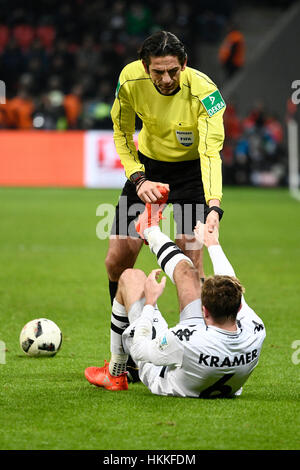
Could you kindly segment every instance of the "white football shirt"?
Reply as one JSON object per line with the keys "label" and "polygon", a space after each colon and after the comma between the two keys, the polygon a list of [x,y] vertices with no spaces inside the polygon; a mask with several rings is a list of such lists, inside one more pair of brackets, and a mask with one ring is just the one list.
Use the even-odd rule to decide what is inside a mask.
{"label": "white football shirt", "polygon": [[[261,319],[247,304],[243,297],[242,307],[237,316],[237,331],[232,332],[212,326],[206,326],[202,313],[201,302],[199,298],[188,305],[180,314],[180,322],[174,327],[168,329],[164,320],[159,318],[160,314],[154,307],[147,305],[143,308],[142,313],[138,319],[130,325],[123,335],[123,341],[127,350],[139,366],[141,380],[154,394],[187,397],[199,397],[203,398],[222,397],[230,397],[240,394],[243,385],[257,365],[265,335],[265,328]],[[216,245],[208,249],[214,268],[214,274],[235,275],[233,269],[220,246]],[[152,340],[153,331],[157,331],[157,336]],[[159,329],[160,323],[164,327]],[[134,327],[134,337],[132,332]]]}

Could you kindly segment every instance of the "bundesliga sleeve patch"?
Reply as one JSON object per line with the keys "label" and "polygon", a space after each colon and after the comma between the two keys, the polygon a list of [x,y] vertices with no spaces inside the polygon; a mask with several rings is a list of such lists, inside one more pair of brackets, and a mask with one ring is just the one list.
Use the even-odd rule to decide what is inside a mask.
{"label": "bundesliga sleeve patch", "polygon": [[211,117],[219,111],[225,107],[225,102],[218,89],[212,93],[203,99],[201,101],[209,116],[210,117]]}
{"label": "bundesliga sleeve patch", "polygon": [[117,87],[115,93],[115,97],[117,98],[120,88],[120,79],[117,84]]}

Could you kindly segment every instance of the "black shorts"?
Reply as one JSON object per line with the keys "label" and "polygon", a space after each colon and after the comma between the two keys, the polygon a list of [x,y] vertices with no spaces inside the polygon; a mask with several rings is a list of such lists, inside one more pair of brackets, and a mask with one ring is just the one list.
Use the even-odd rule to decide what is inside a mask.
{"label": "black shorts", "polygon": [[[173,217],[176,223],[176,234],[193,234],[193,230],[198,220],[205,222],[208,207],[205,200],[200,164],[200,159],[180,162],[164,162],[151,159],[138,152],[141,163],[145,166],[145,173],[148,180],[169,184],[170,190],[168,202],[173,205]],[[111,231],[111,235],[121,235],[126,236],[139,237],[134,228],[134,221],[140,213],[144,211],[145,205],[137,195],[135,185],[128,180],[124,186],[118,203],[116,207],[116,212]]]}

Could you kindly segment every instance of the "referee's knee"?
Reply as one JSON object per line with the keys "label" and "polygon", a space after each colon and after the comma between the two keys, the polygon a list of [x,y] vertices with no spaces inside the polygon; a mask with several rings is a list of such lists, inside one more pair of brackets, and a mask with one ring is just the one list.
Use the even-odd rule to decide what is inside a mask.
{"label": "referee's knee", "polygon": [[121,259],[120,261],[117,256],[110,252],[109,251],[105,259],[105,265],[107,273],[110,279],[110,280],[114,281],[118,281],[118,280],[123,272],[128,266],[127,264],[123,264]]}

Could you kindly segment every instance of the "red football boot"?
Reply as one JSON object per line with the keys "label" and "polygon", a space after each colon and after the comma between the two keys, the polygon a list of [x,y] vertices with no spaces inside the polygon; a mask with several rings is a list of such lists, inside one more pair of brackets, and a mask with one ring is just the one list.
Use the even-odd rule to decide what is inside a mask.
{"label": "red football boot", "polygon": [[103,387],[109,390],[115,391],[122,390],[128,390],[127,373],[123,373],[118,376],[112,376],[109,371],[109,362],[105,361],[105,365],[102,367],[88,367],[85,371],[85,377],[90,383],[99,387]]}
{"label": "red football boot", "polygon": [[158,226],[160,221],[163,217],[162,218],[162,213],[166,205],[168,199],[169,191],[166,187],[158,186],[158,188],[163,197],[154,203],[146,203],[144,212],[140,214],[135,225],[136,231],[144,241],[145,245],[149,243],[145,240],[144,234],[144,230],[151,227]]}

